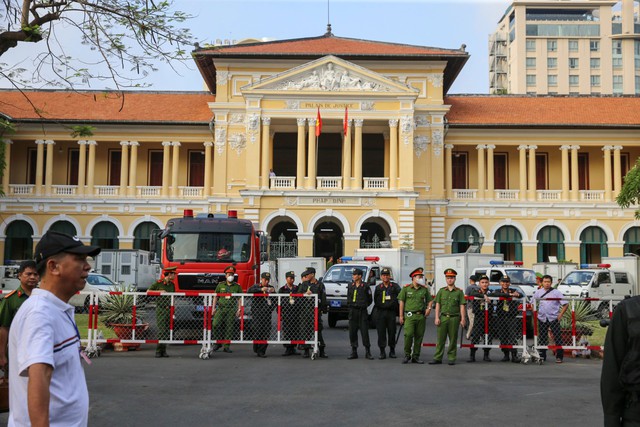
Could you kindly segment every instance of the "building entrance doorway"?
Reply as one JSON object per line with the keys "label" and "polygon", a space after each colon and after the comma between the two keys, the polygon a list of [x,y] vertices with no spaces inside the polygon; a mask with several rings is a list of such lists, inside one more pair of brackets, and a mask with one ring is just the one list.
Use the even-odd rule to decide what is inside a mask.
{"label": "building entrance doorway", "polygon": [[313,257],[323,257],[327,259],[332,256],[336,259],[339,257],[343,256],[344,246],[343,232],[341,226],[335,222],[331,221],[323,221],[316,225],[314,229]]}

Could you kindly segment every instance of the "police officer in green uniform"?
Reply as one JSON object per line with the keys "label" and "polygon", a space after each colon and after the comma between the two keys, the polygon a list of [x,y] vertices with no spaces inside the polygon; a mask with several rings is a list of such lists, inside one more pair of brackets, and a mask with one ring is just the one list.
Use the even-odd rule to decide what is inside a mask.
{"label": "police officer in green uniform", "polygon": [[398,296],[399,308],[399,323],[404,326],[404,347],[405,357],[402,363],[406,364],[410,361],[413,363],[421,364],[425,363],[419,358],[421,352],[422,344],[426,326],[426,317],[428,317],[432,308],[432,297],[429,288],[425,286],[424,275],[424,268],[417,268],[409,274],[413,282],[403,288]]}
{"label": "police officer in green uniform", "polygon": [[[318,295],[318,332],[319,358],[327,358],[325,351],[326,346],[322,335],[323,325],[321,313],[326,313],[328,306],[326,295],[326,291],[324,285],[315,278],[316,270],[312,267],[309,267],[301,274],[302,282],[298,287],[298,293],[303,294],[310,295],[314,294]],[[300,318],[301,337],[306,340],[310,340],[313,334],[314,315],[313,312],[313,303],[309,300],[303,299],[304,308]],[[308,358],[310,355],[310,345],[306,345],[303,357]]]}
{"label": "police officer in green uniform", "polygon": [[[158,340],[168,340],[170,337],[169,331],[170,327],[170,308],[171,300],[169,296],[159,296],[155,298],[156,310],[156,319],[158,331]],[[172,293],[175,292],[175,282],[177,267],[168,267],[163,270],[164,278],[154,283],[149,287],[148,291],[158,291],[162,293],[168,292]],[[167,344],[157,344],[155,358],[165,357],[169,357],[166,351]]]}
{"label": "police officer in green uniform", "polygon": [[39,280],[35,261],[32,260],[22,261],[18,269],[18,278],[20,286],[6,295],[0,303],[0,369],[4,369],[8,376],[7,365],[7,346],[10,326],[19,308],[30,295],[33,289],[37,287]]}
{"label": "police officer in green uniform", "polygon": [[440,289],[435,297],[436,311],[435,324],[437,327],[437,338],[436,351],[433,359],[429,364],[442,364],[445,342],[448,336],[449,341],[448,352],[448,365],[455,365],[457,349],[457,335],[460,324],[464,327],[466,323],[465,314],[465,307],[466,303],[464,292],[455,286],[455,282],[457,273],[454,269],[448,268],[444,273],[447,286]]}
{"label": "police officer in green uniform", "polygon": [[[213,302],[213,327],[214,331],[219,338],[223,340],[232,340],[234,336],[235,320],[240,314],[239,298],[230,296],[221,296],[215,295]],[[242,293],[242,289],[235,279],[236,268],[231,265],[224,269],[226,281],[218,284],[215,290],[215,294],[223,294]],[[225,343],[223,351],[227,353],[232,353],[229,343]],[[216,343],[213,348],[213,352],[219,350],[223,345]]]}

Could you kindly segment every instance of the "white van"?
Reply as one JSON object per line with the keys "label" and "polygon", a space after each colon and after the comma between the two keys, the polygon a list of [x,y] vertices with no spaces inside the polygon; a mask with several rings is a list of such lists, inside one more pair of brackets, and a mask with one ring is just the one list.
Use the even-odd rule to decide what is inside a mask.
{"label": "white van", "polygon": [[478,267],[473,270],[473,274],[478,276],[483,275],[487,275],[491,285],[500,285],[500,279],[505,276],[509,276],[511,285],[519,287],[525,294],[529,301],[537,288],[535,271],[531,269],[522,268],[523,262],[519,261],[512,261],[494,260],[490,262],[490,267]]}

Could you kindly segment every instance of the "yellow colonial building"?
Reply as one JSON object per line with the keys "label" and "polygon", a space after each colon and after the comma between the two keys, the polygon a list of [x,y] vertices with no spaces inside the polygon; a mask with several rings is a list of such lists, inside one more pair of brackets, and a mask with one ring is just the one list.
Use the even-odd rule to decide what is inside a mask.
{"label": "yellow colonial building", "polygon": [[[196,213],[222,213],[233,209],[271,235],[273,256],[349,256],[359,247],[412,247],[425,251],[428,270],[435,254],[466,251],[470,239],[484,239],[483,253],[496,251],[529,264],[555,256],[559,259],[590,262],[640,249],[640,225],[633,220],[633,210],[621,210],[614,201],[626,172],[640,154],[640,99],[621,97],[448,96],[448,90],[470,55],[462,49],[445,49],[342,38],[328,32],[321,37],[200,48],[193,53],[209,91],[204,93],[152,92],[119,93],[43,91],[22,93],[1,91],[0,114],[16,125],[16,132],[5,141],[6,168],[2,183],[5,196],[0,202],[0,237],[5,263],[30,257],[34,245],[48,228],[65,231],[106,248],[148,248],[150,232],[190,208]],[[92,137],[70,137],[75,126],[94,126]]]}

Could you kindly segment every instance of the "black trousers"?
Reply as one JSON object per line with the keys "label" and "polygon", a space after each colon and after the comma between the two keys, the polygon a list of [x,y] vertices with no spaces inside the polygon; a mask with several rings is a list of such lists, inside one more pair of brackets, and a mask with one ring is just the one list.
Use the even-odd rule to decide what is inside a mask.
{"label": "black trousers", "polygon": [[[542,346],[548,345],[548,332],[550,328],[554,337],[555,345],[559,346],[563,345],[562,341],[561,334],[560,322],[556,319],[551,321],[542,321],[538,320],[538,343]],[[563,358],[564,352],[563,348],[555,351],[556,358],[562,360]],[[541,349],[540,353],[543,358],[546,358],[546,349]]]}
{"label": "black trousers", "polygon": [[358,347],[358,331],[360,331],[362,342],[365,348],[369,348],[370,346],[368,323],[368,318],[367,308],[349,308],[349,336],[352,349]]}
{"label": "black trousers", "polygon": [[398,311],[394,309],[382,309],[376,308],[375,316],[377,333],[378,335],[378,346],[382,349],[386,347],[388,342],[390,348],[395,348],[396,326],[396,316]]}

